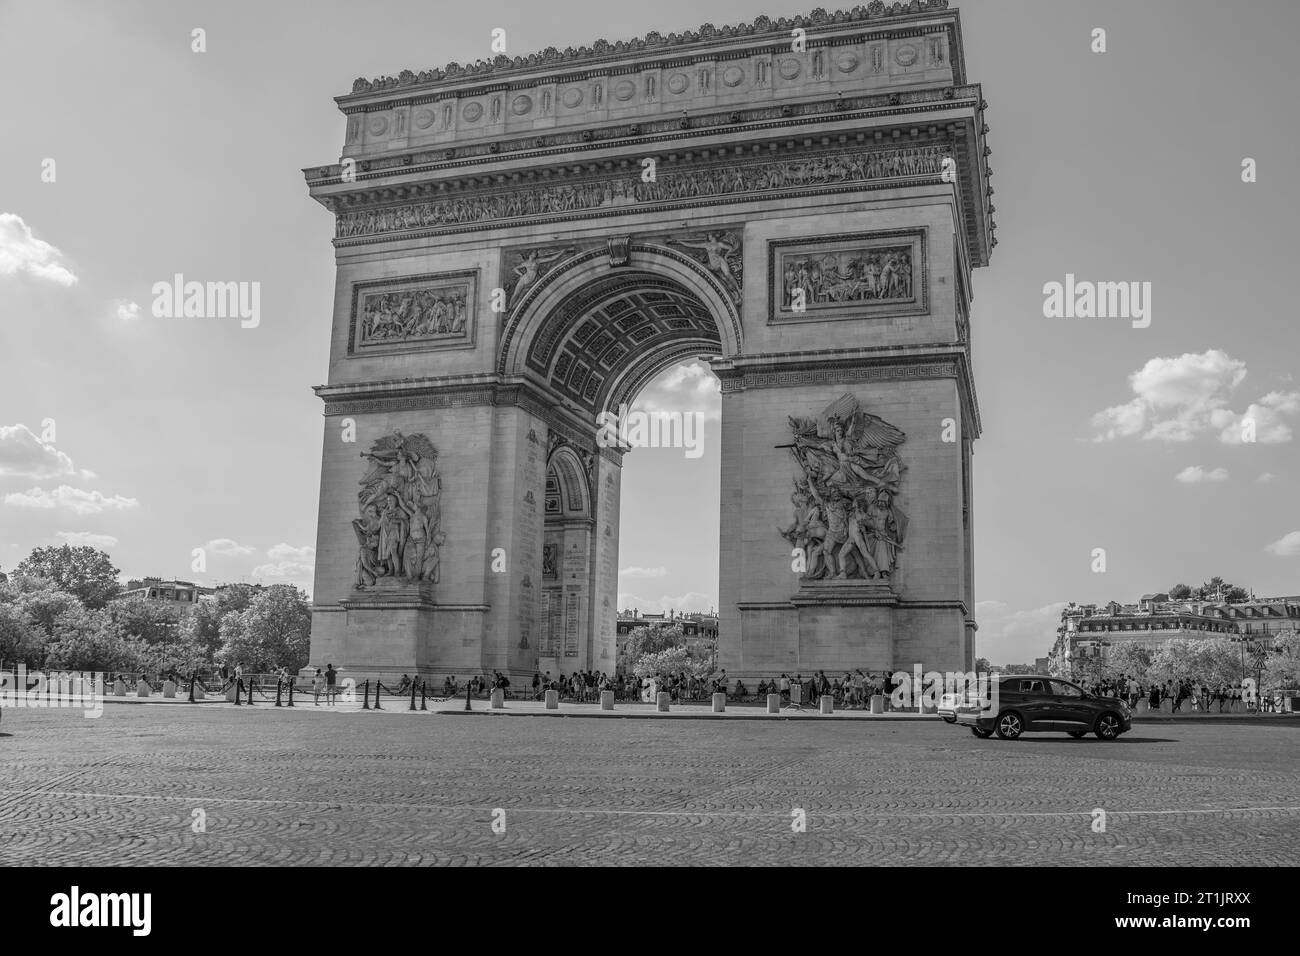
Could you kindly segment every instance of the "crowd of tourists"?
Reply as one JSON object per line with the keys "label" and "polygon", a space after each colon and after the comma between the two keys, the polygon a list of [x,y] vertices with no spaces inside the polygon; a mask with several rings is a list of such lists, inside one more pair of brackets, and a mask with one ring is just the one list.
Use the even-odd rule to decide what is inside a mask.
{"label": "crowd of tourists", "polygon": [[1133,709],[1144,699],[1152,710],[1161,710],[1167,702],[1170,712],[1225,712],[1240,707],[1244,700],[1248,708],[1269,712],[1281,709],[1279,700],[1270,695],[1262,695],[1257,699],[1241,684],[1221,683],[1214,685],[1195,680],[1143,682],[1129,675],[1093,681],[1083,680],[1075,682],[1092,694],[1125,699]]}
{"label": "crowd of tourists", "polygon": [[818,671],[806,679],[799,673],[792,677],[784,673],[770,681],[760,681],[756,690],[756,696],[761,699],[770,694],[779,694],[784,702],[797,702],[810,703],[819,700],[821,696],[830,695],[839,709],[868,709],[873,696],[889,697],[893,690],[891,674],[882,671],[878,674],[860,669],[855,669],[833,678],[827,676],[824,671]]}

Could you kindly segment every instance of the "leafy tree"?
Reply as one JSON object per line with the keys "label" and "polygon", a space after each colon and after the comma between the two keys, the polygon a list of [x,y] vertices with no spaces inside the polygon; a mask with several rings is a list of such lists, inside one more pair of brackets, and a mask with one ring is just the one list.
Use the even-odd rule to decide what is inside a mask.
{"label": "leafy tree", "polygon": [[1142,682],[1146,681],[1146,676],[1151,663],[1151,652],[1139,644],[1128,642],[1116,642],[1105,656],[1106,672],[1105,676],[1114,679],[1126,677]]}
{"label": "leafy tree", "polygon": [[61,617],[74,611],[85,610],[83,605],[76,596],[65,591],[45,587],[38,590],[32,590],[22,594],[16,603],[31,625],[41,628],[49,638],[54,636],[57,624]]}
{"label": "leafy tree", "polygon": [[1169,590],[1168,594],[1170,599],[1175,601],[1188,599],[1192,594],[1192,589],[1186,584],[1179,583]]}
{"label": "leafy tree", "polygon": [[46,636],[39,628],[33,626],[20,607],[15,603],[0,604],[0,662],[7,664],[22,662],[31,667],[38,666],[44,655]]}
{"label": "leafy tree", "polygon": [[632,669],[638,660],[648,654],[656,654],[681,645],[687,640],[680,625],[675,624],[667,625],[656,624],[637,627],[630,632],[616,663],[617,667],[625,672]]}
{"label": "leafy tree", "polygon": [[977,674],[983,674],[991,672],[992,668],[990,661],[986,658],[981,657],[976,659],[974,666],[974,669]]}
{"label": "leafy tree", "polygon": [[273,585],[260,594],[242,611],[225,615],[221,620],[220,631],[223,644],[219,656],[227,665],[242,663],[252,671],[267,672],[283,666],[293,672],[309,663],[311,612],[304,593],[292,585]]}
{"label": "leafy tree", "polygon": [[703,680],[712,675],[714,668],[711,648],[707,642],[695,641],[659,651],[643,654],[633,665],[632,670],[638,677],[651,678],[658,676],[695,677]]}
{"label": "leafy tree", "polygon": [[1168,680],[1198,682],[1212,686],[1236,684],[1242,677],[1240,648],[1230,642],[1206,639],[1202,640],[1171,640],[1164,645],[1154,654],[1148,673],[1148,680],[1162,684]]}
{"label": "leafy tree", "polygon": [[137,596],[133,596],[110,603],[109,608],[113,621],[123,636],[142,640],[149,645],[175,639],[181,612],[168,603]]}
{"label": "leafy tree", "polygon": [[173,635],[170,639],[157,643],[141,645],[142,661],[144,669],[152,673],[163,674],[176,673],[183,677],[193,671],[201,668],[210,663],[210,659],[207,647],[182,635]]}
{"label": "leafy tree", "polygon": [[245,610],[259,594],[258,590],[249,585],[237,584],[219,589],[214,600],[199,601],[180,621],[180,631],[185,640],[192,641],[204,648],[206,661],[214,660],[223,646],[223,639],[221,635],[221,622],[227,615]]}
{"label": "leafy tree", "polygon": [[1275,638],[1273,644],[1273,653],[1269,655],[1263,669],[1264,678],[1262,686],[1271,693],[1279,691],[1300,689],[1300,633],[1292,630]]}
{"label": "leafy tree", "polygon": [[110,613],[101,609],[88,609],[79,606],[59,616],[55,623],[53,636],[46,646],[45,668],[49,670],[69,670],[121,672],[136,672],[145,669],[141,643],[126,639],[113,624]]}
{"label": "leafy tree", "polygon": [[75,547],[65,544],[61,546],[37,547],[16,569],[19,575],[46,577],[57,589],[74,594],[90,609],[102,607],[121,591],[117,577],[119,572],[106,552],[89,546]]}

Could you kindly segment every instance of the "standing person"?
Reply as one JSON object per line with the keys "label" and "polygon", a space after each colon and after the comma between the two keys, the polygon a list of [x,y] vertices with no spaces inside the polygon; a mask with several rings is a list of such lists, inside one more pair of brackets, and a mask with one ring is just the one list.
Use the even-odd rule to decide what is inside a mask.
{"label": "standing person", "polygon": [[328,663],[325,673],[327,704],[332,706],[335,702],[337,673],[332,663]]}
{"label": "standing person", "polygon": [[319,706],[319,698],[324,686],[324,680],[321,669],[317,668],[311,682],[311,687],[314,699],[314,706]]}

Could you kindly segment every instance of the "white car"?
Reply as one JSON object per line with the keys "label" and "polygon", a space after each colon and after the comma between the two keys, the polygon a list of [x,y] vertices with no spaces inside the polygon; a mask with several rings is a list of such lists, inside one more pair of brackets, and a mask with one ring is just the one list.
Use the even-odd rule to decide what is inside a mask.
{"label": "white car", "polygon": [[937,712],[944,721],[950,723],[956,723],[956,708],[967,698],[964,691],[960,693],[950,692],[942,695],[937,707]]}

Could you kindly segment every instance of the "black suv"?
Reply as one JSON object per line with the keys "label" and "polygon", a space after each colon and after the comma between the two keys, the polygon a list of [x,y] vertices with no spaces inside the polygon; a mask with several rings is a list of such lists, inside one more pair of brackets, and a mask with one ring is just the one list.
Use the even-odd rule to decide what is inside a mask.
{"label": "black suv", "polygon": [[1093,731],[1099,739],[1112,741],[1131,729],[1131,712],[1126,702],[1118,698],[1092,695],[1071,682],[1044,675],[997,675],[996,697],[982,700],[973,688],[955,710],[956,723],[967,725],[976,736],[986,738],[995,733],[1002,739],[1016,739],[1024,732],[1065,732],[1077,739]]}

